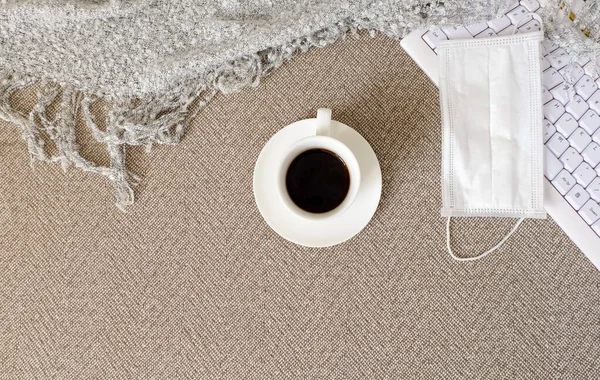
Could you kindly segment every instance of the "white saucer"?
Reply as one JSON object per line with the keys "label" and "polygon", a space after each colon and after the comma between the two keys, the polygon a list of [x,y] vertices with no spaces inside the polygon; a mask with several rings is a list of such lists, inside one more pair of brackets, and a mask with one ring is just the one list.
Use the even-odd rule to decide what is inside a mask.
{"label": "white saucer", "polygon": [[320,221],[311,221],[303,219],[287,209],[277,191],[277,166],[288,147],[297,140],[314,135],[316,119],[306,119],[294,123],[282,129],[269,140],[261,152],[255,165],[253,186],[256,203],[264,219],[273,230],[286,239],[297,244],[312,247],[323,247],[335,245],[344,242],[357,234],[368,224],[375,212],[379,203],[382,186],[382,179],[380,167],[376,155],[367,141],[357,132],[345,124],[332,120],[331,124],[330,135],[342,142],[352,150],[359,163],[361,175],[361,183],[356,199],[347,211],[335,219]]}

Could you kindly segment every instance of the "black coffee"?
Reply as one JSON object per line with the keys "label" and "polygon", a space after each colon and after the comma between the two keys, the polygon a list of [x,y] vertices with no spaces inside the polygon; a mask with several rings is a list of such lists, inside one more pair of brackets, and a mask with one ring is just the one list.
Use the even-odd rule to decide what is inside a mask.
{"label": "black coffee", "polygon": [[333,210],[343,202],[348,192],[350,185],[350,175],[344,162],[335,153],[321,149],[311,149],[300,154],[291,163],[286,174],[286,185],[289,196],[298,207],[308,212],[315,213],[324,213]]}

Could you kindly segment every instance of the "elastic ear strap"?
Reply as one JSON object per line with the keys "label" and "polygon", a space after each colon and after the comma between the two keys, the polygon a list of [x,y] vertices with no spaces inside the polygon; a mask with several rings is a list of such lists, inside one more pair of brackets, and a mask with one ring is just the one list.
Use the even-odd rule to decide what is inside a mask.
{"label": "elastic ear strap", "polygon": [[518,228],[525,219],[526,218],[522,218],[517,221],[515,225],[509,233],[495,246],[489,250],[477,256],[471,257],[459,257],[454,254],[451,248],[450,239],[450,223],[451,217],[448,217],[446,227],[446,235],[447,249],[449,253],[455,260],[460,261],[474,261],[482,258],[501,247],[511,236]]}

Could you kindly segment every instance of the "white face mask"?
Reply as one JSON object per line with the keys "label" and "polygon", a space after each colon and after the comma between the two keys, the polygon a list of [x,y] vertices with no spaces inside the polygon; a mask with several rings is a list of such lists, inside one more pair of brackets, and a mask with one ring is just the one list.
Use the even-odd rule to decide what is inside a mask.
{"label": "white face mask", "polygon": [[[546,218],[543,201],[543,148],[540,57],[540,42],[543,38],[543,31],[494,38],[446,41],[438,46],[440,63],[439,82],[443,124],[443,159],[442,164],[443,206],[440,214],[447,217],[447,236],[448,250],[453,257],[460,260],[471,260],[482,257],[498,248],[517,228],[524,218]],[[497,246],[475,258],[458,258],[453,254],[450,246],[449,225],[451,216],[480,216],[521,218],[510,233]]]}

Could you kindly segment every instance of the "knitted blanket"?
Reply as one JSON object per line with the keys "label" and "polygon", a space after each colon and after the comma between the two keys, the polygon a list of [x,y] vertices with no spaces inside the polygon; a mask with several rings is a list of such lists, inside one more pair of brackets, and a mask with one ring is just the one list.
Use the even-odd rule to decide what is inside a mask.
{"label": "knitted blanket", "polygon": [[[364,29],[399,39],[413,29],[489,20],[506,11],[513,1],[472,0],[468,1],[394,0],[371,1],[359,0],[2,0],[0,7],[0,116],[20,129],[33,163],[39,161],[60,163],[66,171],[71,166],[104,176],[115,185],[117,206],[123,209],[134,202],[132,187],[138,178],[126,169],[125,155],[130,145],[176,144],[185,133],[187,121],[203,108],[217,92],[230,93],[258,84],[260,79],[298,53],[314,47],[323,47]],[[575,22],[566,22],[569,8],[560,1],[545,0],[542,15],[549,38],[560,39],[565,47],[581,55],[594,55],[598,44],[598,23],[590,23],[599,16],[597,1],[587,1],[585,10]],[[82,157],[75,132],[76,123],[89,129],[96,140],[105,144],[110,158],[110,165],[103,166]],[[11,100],[14,94],[33,85],[37,92],[36,105],[26,112],[13,106]],[[44,142],[50,141],[55,145],[51,150]],[[587,27],[588,38],[579,31]],[[102,103],[103,112],[96,111]]]}

